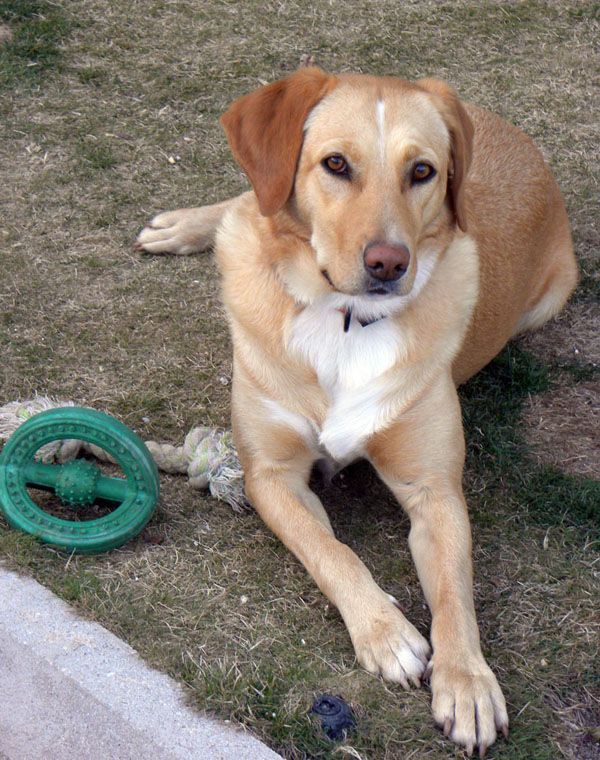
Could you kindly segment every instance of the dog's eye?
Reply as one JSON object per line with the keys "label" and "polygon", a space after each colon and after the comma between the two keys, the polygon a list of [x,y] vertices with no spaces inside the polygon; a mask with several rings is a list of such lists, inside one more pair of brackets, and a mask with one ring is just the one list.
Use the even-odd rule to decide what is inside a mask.
{"label": "dog's eye", "polygon": [[333,155],[329,156],[322,161],[322,165],[330,172],[339,176],[349,177],[349,166],[343,156],[336,154]]}
{"label": "dog's eye", "polygon": [[432,178],[436,174],[435,170],[432,166],[428,164],[423,162],[419,162],[413,167],[412,171],[411,180],[413,184],[423,182]]}

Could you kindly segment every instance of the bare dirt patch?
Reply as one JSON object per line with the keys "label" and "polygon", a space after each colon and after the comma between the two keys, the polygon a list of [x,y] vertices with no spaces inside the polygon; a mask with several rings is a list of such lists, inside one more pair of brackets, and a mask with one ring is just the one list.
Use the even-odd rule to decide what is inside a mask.
{"label": "bare dirt patch", "polygon": [[523,345],[538,357],[564,368],[557,383],[547,392],[530,398],[523,410],[521,421],[527,443],[533,447],[533,454],[540,465],[551,465],[569,474],[596,479],[600,476],[600,378],[576,381],[572,373],[591,374],[600,366],[600,307],[595,303],[577,302],[572,304],[555,320],[541,330],[523,339]]}
{"label": "bare dirt patch", "polygon": [[583,365],[589,364],[600,367],[600,304],[586,301],[576,301],[567,306],[561,314],[542,329],[523,338],[522,343],[525,348],[541,358],[556,363],[566,363],[577,362]]}
{"label": "bare dirt patch", "polygon": [[562,386],[547,393],[531,398],[529,404],[524,410],[522,417],[527,443],[533,447],[533,454],[540,465],[551,465],[572,475],[578,475],[590,478],[597,478],[600,471],[600,380]]}

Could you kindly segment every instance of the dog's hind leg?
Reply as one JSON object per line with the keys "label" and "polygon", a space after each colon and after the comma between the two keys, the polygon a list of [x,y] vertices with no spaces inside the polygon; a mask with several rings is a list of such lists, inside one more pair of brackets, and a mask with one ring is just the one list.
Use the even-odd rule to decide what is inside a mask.
{"label": "dog's hind leg", "polygon": [[578,273],[568,221],[563,202],[557,187],[553,183],[554,201],[554,212],[540,242],[540,246],[543,251],[541,271],[537,279],[537,287],[532,289],[531,297],[513,333],[513,337],[523,332],[536,329],[560,312],[577,283]]}
{"label": "dog's hind leg", "polygon": [[216,231],[224,214],[234,199],[230,199],[217,204],[193,208],[185,208],[161,213],[154,217],[140,232],[134,245],[137,249],[156,254],[165,253],[180,255],[186,255],[203,251],[213,246]]}
{"label": "dog's hind leg", "polygon": [[512,337],[527,331],[536,330],[561,311],[577,282],[577,270],[574,258],[565,256],[548,271],[544,284],[541,290],[542,294],[521,316]]}

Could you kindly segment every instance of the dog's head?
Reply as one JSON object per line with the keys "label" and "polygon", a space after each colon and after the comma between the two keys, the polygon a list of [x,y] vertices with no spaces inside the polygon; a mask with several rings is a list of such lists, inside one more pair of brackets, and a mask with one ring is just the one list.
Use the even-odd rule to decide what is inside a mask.
{"label": "dog's head", "polygon": [[262,215],[273,216],[282,210],[300,220],[314,251],[314,275],[295,296],[310,299],[329,292],[340,295],[340,306],[350,302],[368,315],[393,312],[423,285],[433,265],[457,227],[465,231],[467,223],[463,183],[470,164],[473,130],[470,120],[452,88],[432,79],[412,84],[401,79],[360,76],[330,76],[315,68],[304,69],[237,100],[221,119],[235,157],[252,182]]}

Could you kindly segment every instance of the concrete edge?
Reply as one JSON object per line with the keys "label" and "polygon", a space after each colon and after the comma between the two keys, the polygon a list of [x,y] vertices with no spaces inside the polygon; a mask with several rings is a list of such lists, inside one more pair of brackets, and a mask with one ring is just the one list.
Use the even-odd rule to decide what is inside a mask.
{"label": "concrete edge", "polygon": [[[90,701],[96,711],[105,712],[107,721],[122,727],[123,754],[112,756],[114,760],[130,756],[125,751],[129,730],[138,739],[163,750],[156,757],[190,760],[209,758],[224,760],[275,760],[281,757],[250,735],[223,722],[205,717],[184,705],[184,688],[167,676],[147,666],[130,646],[98,624],[83,619],[66,604],[37,582],[0,567],[0,655],[12,653],[13,668],[19,666],[10,677],[32,682],[19,684],[18,693],[25,699],[36,700],[36,720],[55,724],[57,693],[68,705],[67,692],[75,705]],[[3,699],[0,708],[0,726],[3,730],[17,722],[15,707]],[[46,707],[35,674],[42,674],[54,684],[49,690]],[[101,731],[101,721],[92,721],[90,743],[94,743],[93,731]],[[0,759],[8,750],[10,760],[14,757],[0,739]],[[64,715],[65,721],[76,720],[81,731],[81,723],[76,716]],[[44,736],[44,725],[37,725],[35,733]],[[4,662],[5,679],[11,671]],[[14,662],[15,651],[19,656],[19,662]]]}

